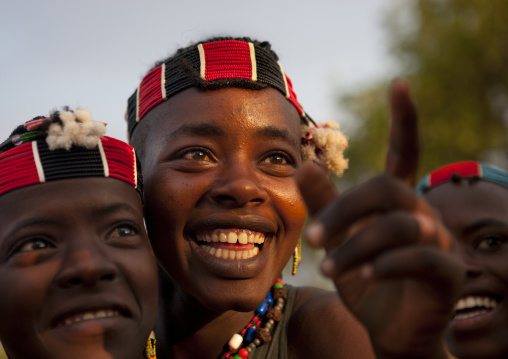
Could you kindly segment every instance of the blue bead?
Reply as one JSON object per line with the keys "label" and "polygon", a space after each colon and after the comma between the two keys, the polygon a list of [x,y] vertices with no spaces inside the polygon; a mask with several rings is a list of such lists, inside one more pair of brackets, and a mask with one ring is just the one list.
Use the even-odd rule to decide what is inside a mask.
{"label": "blue bead", "polygon": [[270,290],[268,293],[269,294],[267,294],[265,299],[268,304],[271,305],[273,304],[273,298]]}
{"label": "blue bead", "polygon": [[252,328],[252,327],[248,329],[244,338],[247,342],[252,342],[254,340],[255,336],[256,328]]}
{"label": "blue bead", "polygon": [[268,303],[265,301],[263,301],[256,310],[257,313],[261,315],[264,315],[268,307]]}

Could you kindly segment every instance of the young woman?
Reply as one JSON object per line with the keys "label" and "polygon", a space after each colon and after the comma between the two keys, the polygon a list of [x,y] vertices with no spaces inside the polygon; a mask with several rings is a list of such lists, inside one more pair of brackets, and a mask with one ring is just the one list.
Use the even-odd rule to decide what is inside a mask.
{"label": "young woman", "polygon": [[144,227],[140,183],[137,175],[136,156],[131,146],[115,139],[103,136],[106,125],[91,120],[88,112],[84,110],[70,111],[66,109],[47,117],[39,117],[20,126],[0,147],[0,285],[0,339],[10,359],[43,358],[119,358],[154,358],[153,341],[148,339],[155,321],[157,301],[156,266]]}
{"label": "young woman", "polygon": [[[311,358],[323,357],[346,358],[370,358],[374,355],[366,332],[353,318],[335,293],[313,288],[284,287],[278,277],[297,247],[307,212],[295,180],[295,173],[304,160],[313,160],[339,175],[346,165],[341,153],[347,145],[343,135],[331,126],[317,127],[299,105],[290,80],[285,74],[269,44],[245,39],[222,38],[209,40],[182,49],[149,72],[129,101],[127,117],[131,142],[139,154],[145,180],[145,214],[149,236],[160,266],[160,309],[155,330],[160,356],[166,358],[253,358]],[[411,160],[415,152],[414,143],[395,135],[394,161],[390,161],[389,171],[401,177],[411,175]],[[404,86],[395,86],[393,101],[397,116],[397,126],[414,129],[416,119]],[[320,209],[334,189],[316,196],[309,203],[312,209]],[[380,356],[391,354],[388,343],[374,342]],[[310,183],[302,187],[319,192],[319,183]]]}
{"label": "young woman", "polygon": [[444,223],[456,238],[458,255],[466,265],[467,277],[461,291],[461,296],[456,305],[453,317],[447,328],[447,342],[453,355],[461,359],[491,359],[508,357],[508,311],[507,307],[508,289],[508,172],[484,163],[470,161],[451,164],[438,169],[426,176],[420,183],[418,190],[429,203],[440,212]]}

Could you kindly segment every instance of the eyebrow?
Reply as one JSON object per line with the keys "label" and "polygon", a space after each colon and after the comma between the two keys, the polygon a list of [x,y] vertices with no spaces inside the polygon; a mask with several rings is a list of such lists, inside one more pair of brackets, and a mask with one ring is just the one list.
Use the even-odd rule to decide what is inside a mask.
{"label": "eyebrow", "polygon": [[104,206],[96,207],[92,209],[92,212],[94,216],[100,216],[100,217],[122,211],[127,211],[131,213],[136,214],[138,213],[133,207],[125,203],[121,202],[119,202]]}
{"label": "eyebrow", "polygon": [[262,137],[266,137],[276,139],[281,139],[285,141],[290,143],[291,145],[297,149],[299,149],[300,145],[298,140],[292,136],[290,135],[289,131],[281,129],[271,126],[267,126],[256,131],[256,135]]}
{"label": "eyebrow", "polygon": [[168,143],[172,141],[176,138],[181,135],[186,135],[209,136],[209,135],[216,136],[223,136],[227,133],[222,129],[220,127],[205,123],[201,124],[195,125],[184,124],[177,129],[171,133],[164,139],[164,144]]}
{"label": "eyebrow", "polygon": [[508,228],[508,224],[507,223],[500,220],[495,219],[491,218],[486,218],[473,222],[473,223],[466,226],[462,231],[464,234],[472,233],[484,227],[493,226]]}

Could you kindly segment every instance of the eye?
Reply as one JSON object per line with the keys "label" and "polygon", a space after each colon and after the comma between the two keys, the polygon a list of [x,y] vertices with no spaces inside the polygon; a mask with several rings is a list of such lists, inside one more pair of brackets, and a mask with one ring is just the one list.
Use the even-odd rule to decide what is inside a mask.
{"label": "eye", "polygon": [[271,153],[263,159],[261,163],[267,165],[289,165],[293,166],[294,162],[291,157],[287,154],[283,152],[277,152],[275,153]]}
{"label": "eye", "polygon": [[43,238],[32,238],[34,239],[29,239],[25,241],[16,248],[14,252],[17,253],[27,253],[37,251],[45,250],[50,248],[54,248],[54,244],[49,241]]}
{"label": "eye", "polygon": [[193,149],[184,153],[182,157],[181,158],[194,161],[212,161],[212,159],[210,155],[205,150],[201,149]]}
{"label": "eye", "polygon": [[114,238],[129,237],[137,235],[140,232],[132,225],[127,224],[123,224],[116,227],[112,230],[108,236],[108,238]]}
{"label": "eye", "polygon": [[476,250],[487,252],[490,252],[498,250],[506,241],[506,239],[498,237],[499,236],[489,236],[482,239],[478,242],[476,246]]}

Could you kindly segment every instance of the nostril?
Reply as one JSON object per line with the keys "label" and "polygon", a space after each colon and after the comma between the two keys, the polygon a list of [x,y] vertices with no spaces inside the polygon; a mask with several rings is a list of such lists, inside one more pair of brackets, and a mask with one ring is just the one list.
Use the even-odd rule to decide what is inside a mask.
{"label": "nostril", "polygon": [[68,284],[72,285],[73,286],[78,285],[84,282],[79,278],[71,278],[68,280]]}
{"label": "nostril", "polygon": [[110,281],[114,280],[114,278],[115,276],[111,274],[106,274],[108,275],[104,275],[99,279],[106,281]]}

